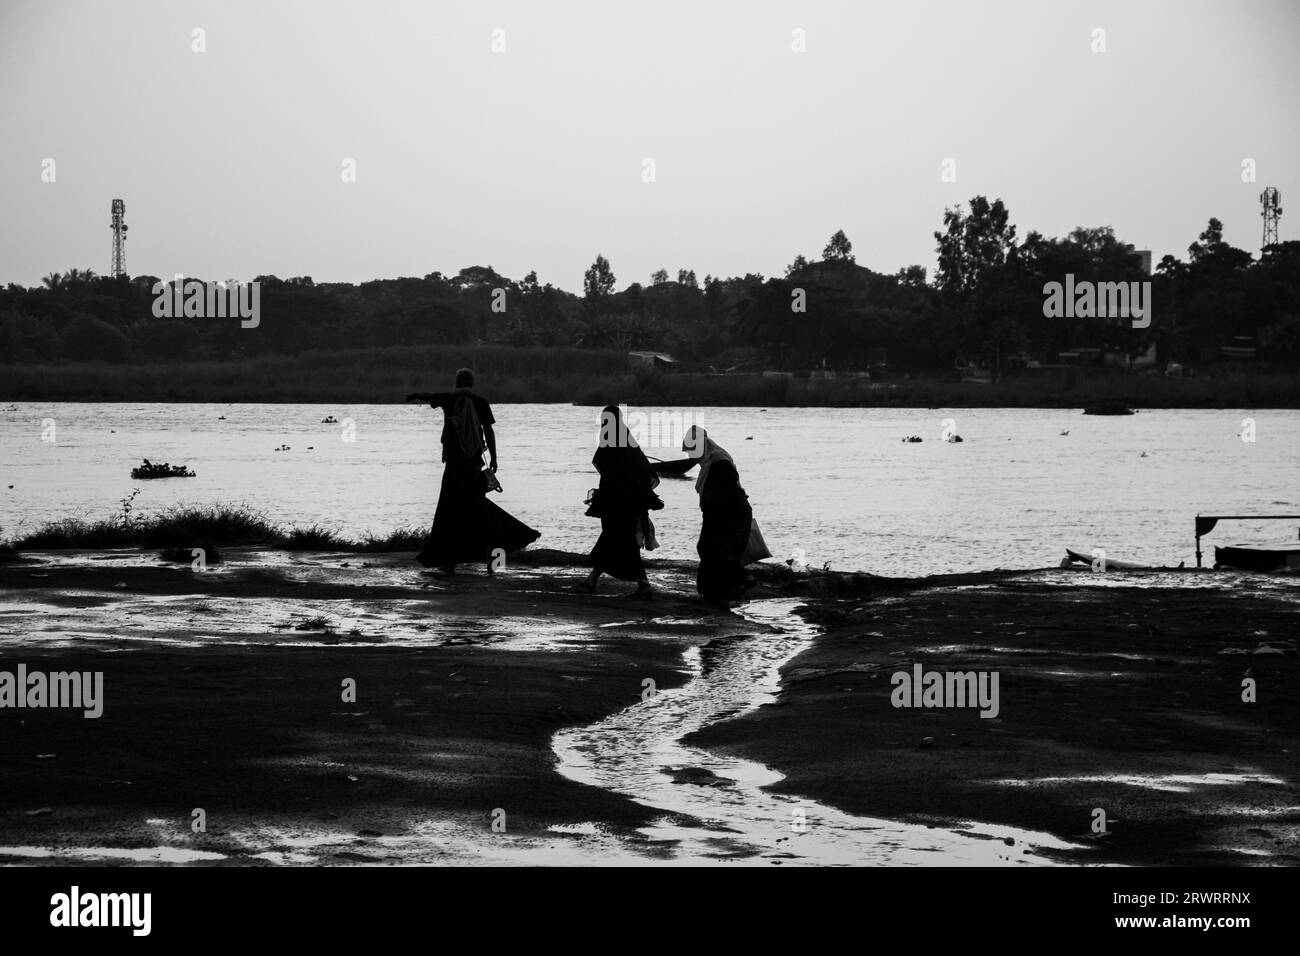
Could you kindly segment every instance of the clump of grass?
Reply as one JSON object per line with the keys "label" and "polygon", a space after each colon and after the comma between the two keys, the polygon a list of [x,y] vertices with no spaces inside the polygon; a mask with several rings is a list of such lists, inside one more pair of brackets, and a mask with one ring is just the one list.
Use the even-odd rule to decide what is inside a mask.
{"label": "clump of grass", "polygon": [[294,527],[286,533],[280,533],[277,543],[286,550],[295,551],[326,550],[348,550],[348,542],[337,535],[336,531],[314,524],[305,528]]}
{"label": "clump of grass", "polygon": [[379,536],[368,531],[355,546],[356,550],[363,552],[388,552],[419,551],[423,546],[427,533],[424,529],[413,527],[402,527],[394,530],[385,536]]}
{"label": "clump of grass", "polygon": [[427,530],[412,526],[400,527],[386,534],[367,533],[359,540],[352,540],[321,524],[286,528],[269,520],[263,512],[245,505],[216,504],[204,506],[177,506],[149,516],[132,513],[128,507],[115,517],[96,520],[67,518],[50,521],[33,531],[0,544],[0,553],[15,554],[24,550],[139,548],[159,549],[162,560],[189,564],[193,548],[203,548],[209,565],[221,561],[219,548],[249,545],[262,545],[290,551],[332,550],[368,553],[418,551],[423,545]]}
{"label": "clump of grass", "polygon": [[117,519],[103,519],[92,521],[76,518],[66,518],[50,522],[32,532],[17,538],[11,543],[14,550],[49,550],[78,548],[95,549],[129,547],[142,544],[139,527],[125,526]]}
{"label": "clump of grass", "polygon": [[260,543],[279,543],[283,533],[259,511],[243,505],[233,506],[216,504],[207,506],[178,506],[152,516],[131,515],[93,521],[77,518],[66,518],[50,522],[30,533],[15,539],[11,547],[20,550],[90,549],[127,547],[176,548],[208,547]]}
{"label": "clump of grass", "polygon": [[231,545],[279,542],[283,532],[264,513],[246,505],[229,505],[216,504],[204,506],[177,506],[150,517],[137,519],[142,536],[138,543],[148,547],[191,547],[209,545]]}

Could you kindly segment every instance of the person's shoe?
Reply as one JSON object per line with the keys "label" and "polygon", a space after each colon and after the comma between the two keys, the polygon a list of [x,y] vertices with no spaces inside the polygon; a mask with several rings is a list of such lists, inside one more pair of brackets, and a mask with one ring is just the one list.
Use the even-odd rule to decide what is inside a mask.
{"label": "person's shoe", "polygon": [[653,595],[653,588],[645,581],[639,583],[637,589],[626,596],[630,598],[647,599]]}

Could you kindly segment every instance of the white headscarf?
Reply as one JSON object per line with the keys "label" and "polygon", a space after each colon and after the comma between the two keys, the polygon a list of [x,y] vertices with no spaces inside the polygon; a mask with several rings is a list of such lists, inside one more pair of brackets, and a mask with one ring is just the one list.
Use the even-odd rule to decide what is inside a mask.
{"label": "white headscarf", "polygon": [[730,454],[718,444],[708,437],[706,430],[699,426],[690,426],[684,437],[682,451],[687,452],[699,452],[699,472],[695,486],[698,494],[704,488],[708,473],[713,464],[722,461],[734,462]]}

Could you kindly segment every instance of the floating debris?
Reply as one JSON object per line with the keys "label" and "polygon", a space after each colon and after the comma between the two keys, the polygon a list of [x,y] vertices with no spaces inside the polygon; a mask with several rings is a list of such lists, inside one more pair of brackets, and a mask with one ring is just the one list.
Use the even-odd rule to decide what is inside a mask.
{"label": "floating debris", "polygon": [[183,465],[174,466],[167,463],[160,464],[152,463],[146,457],[141,465],[132,469],[131,474],[132,479],[143,480],[179,477],[195,477],[196,473]]}

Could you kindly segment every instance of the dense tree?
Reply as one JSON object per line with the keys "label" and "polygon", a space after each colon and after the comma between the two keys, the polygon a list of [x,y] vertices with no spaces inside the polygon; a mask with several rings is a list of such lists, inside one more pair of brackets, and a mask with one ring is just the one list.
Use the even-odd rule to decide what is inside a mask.
{"label": "dense tree", "polygon": [[603,255],[598,254],[594,263],[584,274],[584,294],[589,304],[595,304],[612,294],[616,281],[608,261]]}
{"label": "dense tree", "polygon": [[896,276],[901,285],[917,289],[925,287],[927,278],[927,272],[924,266],[912,265],[900,269]]}
{"label": "dense tree", "polygon": [[98,361],[121,362],[127,357],[128,343],[124,334],[116,328],[90,314],[83,313],[75,316],[64,330],[62,337],[63,354],[74,361]]}
{"label": "dense tree", "polygon": [[852,245],[842,229],[834,234],[823,251],[823,259],[830,261],[844,261],[851,262],[855,261],[852,251]]}
{"label": "dense tree", "polygon": [[[924,266],[911,264],[885,276],[857,264],[841,231],[827,248],[827,261],[809,263],[800,255],[779,281],[754,274],[730,278],[705,275],[701,290],[692,270],[681,269],[675,282],[656,269],[650,285],[633,284],[618,294],[609,262],[601,255],[583,277],[585,298],[541,282],[533,271],[517,282],[486,266],[354,284],[317,282],[310,277],[260,276],[262,323],[256,331],[224,318],[154,318],[152,275],[116,281],[79,268],[48,274],[33,289],[11,284],[0,290],[0,362],[229,360],[312,350],[484,345],[659,349],[717,367],[866,368],[885,350],[893,367],[951,370],[955,356],[997,364],[1008,354],[1022,349],[1050,364],[1060,352],[1087,346],[1133,354],[1157,342],[1160,357],[1194,364],[1222,362],[1220,348],[1240,335],[1258,346],[1261,365],[1295,362],[1300,341],[1300,242],[1273,245],[1257,260],[1224,242],[1222,223],[1213,219],[1189,248],[1186,260],[1166,255],[1148,278],[1135,251],[1107,226],[1082,226],[1059,238],[1030,231],[1021,241],[1003,203],[976,196],[968,206],[947,210],[936,238],[937,269],[931,286]],[[1151,281],[1155,302],[1153,326],[1145,331],[1113,318],[1044,318],[1044,284],[1067,276],[1104,282]],[[497,288],[506,291],[506,311],[492,308]]]}
{"label": "dense tree", "polygon": [[1223,240],[1222,223],[1216,218],[1211,218],[1206,229],[1188,249],[1190,264],[1204,271],[1224,272],[1243,268],[1251,263],[1252,258],[1249,253],[1231,246]]}
{"label": "dense tree", "polygon": [[964,213],[959,205],[944,212],[944,231],[933,233],[937,243],[938,263],[935,285],[943,292],[951,296],[975,291],[999,272],[1015,245],[1015,226],[1009,224],[1009,213],[1000,198],[991,205],[983,195],[971,199],[969,213]]}

